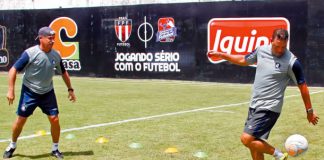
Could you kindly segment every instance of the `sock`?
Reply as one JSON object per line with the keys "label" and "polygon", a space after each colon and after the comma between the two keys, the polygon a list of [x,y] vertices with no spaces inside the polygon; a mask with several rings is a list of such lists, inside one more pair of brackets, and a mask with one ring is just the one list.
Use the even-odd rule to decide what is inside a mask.
{"label": "sock", "polygon": [[11,149],[15,149],[16,147],[16,142],[10,142],[10,143],[6,149],[6,151],[10,151]]}
{"label": "sock", "polygon": [[280,151],[281,150],[275,149],[275,151],[273,155],[275,158],[280,158],[285,155]]}
{"label": "sock", "polygon": [[9,145],[10,148],[16,148],[16,142],[12,142],[12,140]]}
{"label": "sock", "polygon": [[54,151],[58,150],[58,143],[53,143],[52,147],[52,151]]}

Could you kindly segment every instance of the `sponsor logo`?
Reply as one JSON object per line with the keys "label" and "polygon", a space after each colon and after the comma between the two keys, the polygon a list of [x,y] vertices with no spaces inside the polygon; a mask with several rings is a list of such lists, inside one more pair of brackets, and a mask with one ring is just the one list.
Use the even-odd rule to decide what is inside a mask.
{"label": "sponsor logo", "polygon": [[1,26],[0,24],[0,67],[6,67],[9,63],[9,54],[6,48],[6,38],[7,40],[6,28],[5,26]]}
{"label": "sponsor logo", "polygon": [[278,69],[279,69],[281,65],[279,64],[281,63],[276,62],[275,64],[275,68]]}
{"label": "sponsor logo", "polygon": [[37,65],[40,61],[39,57],[38,59],[37,57],[33,63]]}
{"label": "sponsor logo", "polygon": [[[272,35],[274,29],[281,28],[287,29],[289,33],[290,29],[290,25],[288,20],[284,18],[278,17],[272,18],[215,18],[210,20],[208,24],[208,46],[207,50],[209,51],[213,50],[230,54],[237,55],[244,55],[248,54],[254,50],[258,46],[271,43],[271,39]],[[215,63],[219,63],[225,61],[225,60],[215,57],[211,55],[207,55],[210,62]],[[289,41],[287,46],[289,49]]]}
{"label": "sponsor logo", "polygon": [[65,30],[64,31],[64,32],[69,39],[71,39],[75,38],[78,32],[78,27],[74,20],[68,17],[60,17],[53,20],[49,26],[51,28],[57,33],[55,37],[55,42],[53,46],[53,48],[59,52],[62,57],[63,64],[66,70],[77,71],[81,70],[81,65],[79,55],[79,42],[67,42],[62,40],[61,35],[61,31]]}
{"label": "sponsor logo", "polygon": [[119,18],[115,20],[115,25],[114,25],[116,37],[123,43],[117,43],[117,46],[125,46],[130,47],[130,43],[124,43],[130,38],[132,30],[132,19],[128,19],[127,17],[119,17]]}
{"label": "sponsor logo", "polygon": [[6,67],[8,65],[9,61],[9,55],[7,50],[5,49],[0,49],[0,67]]}
{"label": "sponsor logo", "polygon": [[21,108],[21,111],[25,112],[27,108],[26,105],[27,104],[23,104]]}
{"label": "sponsor logo", "polygon": [[6,48],[6,37],[7,39],[6,34],[6,27],[5,26],[1,26],[0,24],[0,47],[1,49]]}
{"label": "sponsor logo", "polygon": [[156,35],[156,42],[173,42],[177,34],[177,28],[175,27],[175,23],[173,18],[169,17],[165,18],[160,18],[158,21],[158,31]]}

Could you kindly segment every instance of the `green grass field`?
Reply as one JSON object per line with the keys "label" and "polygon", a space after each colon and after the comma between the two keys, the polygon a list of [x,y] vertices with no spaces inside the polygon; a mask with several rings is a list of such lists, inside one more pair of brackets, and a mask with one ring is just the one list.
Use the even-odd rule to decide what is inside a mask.
{"label": "green grass field", "polygon": [[[251,90],[251,84],[232,84],[158,80],[136,80],[71,77],[72,83],[78,98],[76,104],[68,101],[66,87],[60,77],[55,77],[54,81],[55,89],[60,109],[60,119],[62,131],[67,131],[61,134],[60,149],[65,154],[65,159],[82,160],[195,160],[200,158],[192,156],[198,151],[203,151],[209,156],[203,159],[217,160],[251,160],[249,152],[241,143],[239,138],[242,131],[247,113]],[[324,92],[316,93],[311,95],[313,105],[318,115],[322,118],[317,126],[313,126],[308,123],[300,94],[297,87],[289,87],[286,91],[286,97],[282,113],[269,138],[270,143],[281,149],[285,140],[289,135],[297,133],[304,135],[309,140],[309,150],[303,155],[289,160],[324,160],[324,125],[323,116]],[[18,76],[16,87],[16,99],[13,106],[9,106],[6,99],[7,89],[7,73],[0,73],[0,113],[0,140],[4,141],[10,138],[11,132],[11,126],[16,117],[15,111],[19,98],[21,82],[21,75]],[[49,134],[44,136],[19,140],[17,149],[12,159],[53,159],[48,155],[51,148],[51,138]],[[39,108],[34,113],[29,119],[21,135],[22,137],[35,134],[39,130],[49,131],[50,127],[47,118]],[[97,138],[102,136],[107,137],[110,142],[101,144],[95,142]],[[171,155],[163,152],[170,147],[176,147],[179,152]],[[133,149],[128,145],[135,142],[141,144],[143,148]],[[0,154],[4,151],[9,142],[0,142]],[[309,92],[324,91],[324,88],[311,88]],[[81,127],[97,125],[98,124],[107,124],[102,126],[82,129]],[[70,140],[65,137],[72,133],[76,137]],[[272,156],[266,155],[266,160],[273,160]],[[78,130],[68,131],[73,128],[78,128]]]}

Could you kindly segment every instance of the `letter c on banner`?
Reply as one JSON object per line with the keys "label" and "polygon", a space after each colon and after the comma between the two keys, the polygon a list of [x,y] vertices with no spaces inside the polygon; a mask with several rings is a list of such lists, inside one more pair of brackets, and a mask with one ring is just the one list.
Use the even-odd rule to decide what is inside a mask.
{"label": "letter c on banner", "polygon": [[56,32],[55,41],[53,48],[57,50],[61,54],[62,58],[68,58],[74,55],[77,50],[77,47],[75,43],[64,43],[61,38],[61,34],[60,34],[62,30],[66,30],[65,31],[67,37],[72,39],[73,38],[77,35],[78,29],[77,25],[74,20],[68,17],[59,17],[52,21],[52,23],[48,26],[51,28]]}

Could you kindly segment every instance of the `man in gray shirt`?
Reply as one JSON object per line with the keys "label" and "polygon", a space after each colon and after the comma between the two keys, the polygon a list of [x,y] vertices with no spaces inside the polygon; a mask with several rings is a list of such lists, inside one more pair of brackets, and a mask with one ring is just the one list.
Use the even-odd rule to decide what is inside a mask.
{"label": "man in gray shirt", "polygon": [[9,105],[13,104],[15,97],[14,89],[17,72],[23,71],[24,72],[21,92],[19,104],[17,110],[17,119],[14,123],[12,129],[13,130],[11,142],[4,153],[3,158],[11,158],[16,148],[16,143],[19,136],[28,117],[33,114],[33,111],[38,107],[47,115],[51,125],[51,132],[53,144],[51,154],[57,158],[62,159],[63,157],[62,153],[58,149],[58,145],[60,134],[60,127],[58,114],[59,114],[56,98],[53,87],[53,77],[57,71],[62,77],[68,89],[68,98],[73,102],[76,100],[69,76],[63,65],[61,57],[58,52],[52,49],[55,37],[55,33],[50,27],[42,27],[38,33],[38,37],[40,44],[29,48],[25,50],[9,71],[9,85],[7,97]]}
{"label": "man in gray shirt", "polygon": [[242,55],[233,55],[214,51],[210,51],[208,55],[219,57],[235,64],[243,66],[251,65],[257,63],[255,78],[253,86],[253,92],[251,100],[247,119],[245,125],[244,131],[241,136],[241,140],[244,145],[250,149],[253,160],[264,160],[264,153],[269,154],[274,156],[276,160],[286,160],[288,157],[287,153],[283,153],[269,144],[265,141],[268,137],[272,128],[278,119],[282,108],[284,95],[285,90],[290,80],[292,80],[297,84],[304,102],[308,121],[314,125],[318,123],[318,117],[313,110],[307,85],[303,73],[301,64],[295,56],[286,48],[289,36],[287,30],[281,29],[277,29],[273,31],[272,40],[270,45],[264,45],[257,48],[252,52],[246,56]]}

